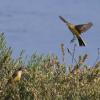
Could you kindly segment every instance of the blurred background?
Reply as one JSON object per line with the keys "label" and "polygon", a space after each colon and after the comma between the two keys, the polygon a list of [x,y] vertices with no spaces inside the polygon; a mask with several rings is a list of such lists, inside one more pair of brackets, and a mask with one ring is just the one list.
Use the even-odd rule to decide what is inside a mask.
{"label": "blurred background", "polygon": [[73,51],[73,44],[69,43],[72,38],[72,34],[71,33],[65,25],[59,18],[58,16],[60,15],[64,17],[65,19],[74,24],[81,24],[89,22],[93,22],[93,27],[83,34],[82,35],[83,40],[86,42],[86,47],[80,47],[76,48],[76,52],[75,55],[76,57],[83,54],[87,53],[89,59],[87,60],[87,64],[92,65],[95,61],[97,57],[97,50],[100,46],[100,29],[99,25],[100,15],[100,1],[98,0],[0,0],[0,32],[4,32],[7,42],[8,46],[11,46],[13,50],[13,56],[16,57],[20,52],[23,48],[25,51],[25,55],[31,56],[30,55],[35,52],[42,54],[48,54],[48,53],[57,55],[60,60],[61,60],[61,53],[60,44],[64,42],[66,55],[66,63],[70,63],[72,61],[68,60],[72,57],[67,53],[67,49],[66,48],[68,48]]}

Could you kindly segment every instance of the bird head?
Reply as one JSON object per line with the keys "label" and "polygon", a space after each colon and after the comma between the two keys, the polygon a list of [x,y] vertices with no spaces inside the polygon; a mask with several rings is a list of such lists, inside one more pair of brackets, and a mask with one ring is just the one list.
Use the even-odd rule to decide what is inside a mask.
{"label": "bird head", "polygon": [[19,71],[23,71],[25,69],[23,67],[19,67],[18,70]]}

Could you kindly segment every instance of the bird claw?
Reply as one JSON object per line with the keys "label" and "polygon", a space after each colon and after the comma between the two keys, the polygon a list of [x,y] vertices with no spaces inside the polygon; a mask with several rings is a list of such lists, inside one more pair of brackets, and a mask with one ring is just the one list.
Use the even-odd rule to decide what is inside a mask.
{"label": "bird claw", "polygon": [[69,42],[72,43],[77,39],[74,38]]}

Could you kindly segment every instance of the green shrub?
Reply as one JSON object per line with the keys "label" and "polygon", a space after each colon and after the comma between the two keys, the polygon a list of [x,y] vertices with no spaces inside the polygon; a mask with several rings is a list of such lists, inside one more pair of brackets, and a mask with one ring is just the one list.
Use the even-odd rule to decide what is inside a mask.
{"label": "green shrub", "polygon": [[[88,67],[88,65],[85,65],[85,59],[86,55],[79,57],[79,60],[77,64],[72,67],[74,68],[70,68],[70,66],[66,66],[66,65],[59,62],[57,57],[53,55],[49,55],[45,56],[46,55],[40,55],[36,53],[33,54],[27,64],[24,64],[23,57],[23,52],[20,53],[18,58],[14,59],[12,56],[12,50],[9,46],[8,48],[5,40],[3,32],[1,35],[0,33],[0,100],[100,100],[100,62],[98,62],[92,67]],[[21,66],[25,67],[26,71],[22,74],[22,77],[20,81],[15,83],[16,84],[7,84],[8,81],[16,69],[17,69]],[[70,69],[68,71],[66,68],[66,67]]]}

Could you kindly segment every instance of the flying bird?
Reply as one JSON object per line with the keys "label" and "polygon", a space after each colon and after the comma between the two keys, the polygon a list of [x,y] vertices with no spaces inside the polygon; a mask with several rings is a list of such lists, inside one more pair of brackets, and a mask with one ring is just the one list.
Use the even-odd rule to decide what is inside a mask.
{"label": "flying bird", "polygon": [[81,33],[85,32],[90,28],[92,27],[90,26],[94,25],[90,22],[86,24],[77,25],[73,25],[73,24],[67,21],[61,16],[58,17],[67,25],[69,29],[73,34],[74,37],[72,41],[71,39],[72,42],[75,38],[75,36],[78,40],[79,46],[85,46],[85,44],[80,35],[81,35]]}

